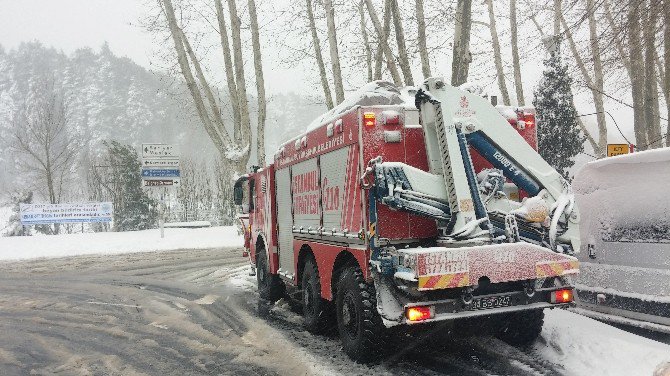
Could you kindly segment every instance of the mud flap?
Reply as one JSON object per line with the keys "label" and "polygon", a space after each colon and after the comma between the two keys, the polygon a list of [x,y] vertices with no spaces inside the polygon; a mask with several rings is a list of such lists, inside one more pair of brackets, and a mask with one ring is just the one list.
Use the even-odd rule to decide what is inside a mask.
{"label": "mud flap", "polygon": [[401,324],[404,317],[404,305],[396,297],[394,293],[395,286],[392,280],[388,277],[384,276],[377,272],[373,272],[373,276],[376,289],[377,310],[381,317],[385,327],[389,328]]}

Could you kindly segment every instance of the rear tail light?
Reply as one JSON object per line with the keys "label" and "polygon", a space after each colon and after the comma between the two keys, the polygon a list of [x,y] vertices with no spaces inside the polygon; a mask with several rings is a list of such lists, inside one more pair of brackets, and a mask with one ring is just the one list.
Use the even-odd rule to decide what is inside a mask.
{"label": "rear tail light", "polygon": [[526,128],[531,128],[535,126],[535,115],[532,113],[524,113],[523,118],[525,125]]}
{"label": "rear tail light", "polygon": [[416,322],[430,319],[434,317],[434,311],[432,306],[415,306],[407,308],[406,313],[406,317],[408,321]]}
{"label": "rear tail light", "polygon": [[551,292],[551,303],[556,304],[565,303],[569,303],[573,301],[574,299],[573,289],[563,289]]}
{"label": "rear tail light", "polygon": [[363,115],[364,126],[371,127],[375,126],[375,113],[373,112],[365,112]]}

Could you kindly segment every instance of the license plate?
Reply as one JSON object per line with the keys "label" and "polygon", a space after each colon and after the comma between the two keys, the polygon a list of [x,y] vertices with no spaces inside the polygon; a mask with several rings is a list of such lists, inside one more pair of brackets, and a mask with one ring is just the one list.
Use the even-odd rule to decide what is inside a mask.
{"label": "license plate", "polygon": [[494,296],[496,297],[491,297],[477,298],[473,299],[470,309],[473,310],[482,310],[498,308],[512,306],[511,296]]}

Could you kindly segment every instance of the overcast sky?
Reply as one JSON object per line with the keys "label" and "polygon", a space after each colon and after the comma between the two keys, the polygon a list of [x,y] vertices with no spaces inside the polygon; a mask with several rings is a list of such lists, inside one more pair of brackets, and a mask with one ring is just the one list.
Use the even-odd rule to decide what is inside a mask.
{"label": "overcast sky", "polygon": [[[152,68],[151,62],[157,62],[152,38],[137,22],[148,13],[146,7],[150,0],[0,0],[0,44],[7,49],[14,48],[24,41],[38,40],[44,44],[62,50],[68,54],[79,48],[91,47],[97,50],[106,40],[113,52],[120,56],[125,56],[147,68]],[[274,60],[276,53],[263,53],[266,81],[266,89],[270,94],[279,92],[308,90],[317,83],[314,74],[299,68],[287,69],[280,67]],[[524,74],[525,87],[529,97],[541,73],[543,57],[533,53],[534,58],[525,61],[523,70]],[[628,135],[632,137],[632,111],[612,103],[607,103],[609,111],[621,120],[620,125]],[[582,93],[577,98],[578,111],[582,113],[593,112],[593,108],[588,94]],[[610,142],[622,142],[615,128],[610,127]],[[435,71],[450,72],[447,62],[438,61]],[[498,91],[493,80],[488,90],[492,92]],[[592,128],[592,119],[585,118],[586,123]],[[418,65],[414,71],[420,71]]]}

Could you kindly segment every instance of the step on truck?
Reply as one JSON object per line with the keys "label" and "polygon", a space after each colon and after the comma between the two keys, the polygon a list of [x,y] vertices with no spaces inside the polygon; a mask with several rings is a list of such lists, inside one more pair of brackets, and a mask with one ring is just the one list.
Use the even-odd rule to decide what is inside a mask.
{"label": "step on truck", "polygon": [[448,85],[440,78],[430,78],[407,99],[389,83],[372,82],[361,90],[363,100],[338,106],[304,133],[281,145],[274,156],[274,163],[239,178],[234,187],[235,202],[241,209],[240,219],[245,230],[245,250],[256,273],[260,297],[274,302],[288,295],[297,296],[301,304],[306,328],[315,334],[337,326],[345,352],[356,361],[371,361],[381,353],[383,339],[390,327],[428,328],[431,323],[446,321],[476,326],[488,321],[490,333],[518,346],[532,342],[540,335],[545,309],[573,306],[573,287],[571,279],[580,266],[573,254],[579,250],[579,214],[568,182],[539,156],[536,150],[523,138],[536,129],[533,114],[517,109],[512,120],[480,95]]}

